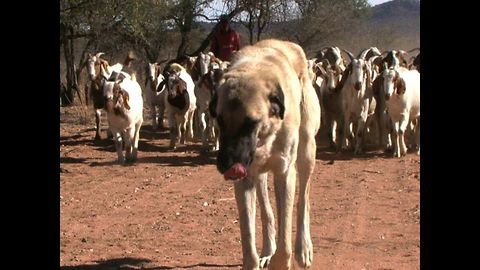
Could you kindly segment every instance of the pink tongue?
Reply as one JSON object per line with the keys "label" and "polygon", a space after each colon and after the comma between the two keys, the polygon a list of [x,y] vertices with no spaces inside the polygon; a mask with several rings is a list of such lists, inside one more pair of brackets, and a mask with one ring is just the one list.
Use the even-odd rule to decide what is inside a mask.
{"label": "pink tongue", "polygon": [[224,173],[224,179],[227,180],[235,180],[239,179],[244,178],[247,176],[247,172],[245,168],[242,164],[238,163],[236,163],[233,165]]}

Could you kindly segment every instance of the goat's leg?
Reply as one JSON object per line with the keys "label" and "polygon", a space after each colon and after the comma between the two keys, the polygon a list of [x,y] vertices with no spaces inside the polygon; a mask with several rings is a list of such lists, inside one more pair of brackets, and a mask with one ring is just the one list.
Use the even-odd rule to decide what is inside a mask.
{"label": "goat's leg", "polygon": [[101,128],[100,124],[101,118],[101,109],[95,109],[95,130],[96,128],[95,140],[101,140],[101,134],[100,136]]}
{"label": "goat's leg", "polygon": [[164,104],[160,104],[159,107],[158,118],[157,123],[158,121],[158,126],[163,129],[164,127],[165,129],[164,120],[165,110],[165,106]]}
{"label": "goat's leg", "polygon": [[134,135],[133,142],[132,156],[133,160],[137,160],[138,154],[138,148],[139,136],[139,132],[141,128],[143,121],[143,119],[140,119],[138,123],[135,126],[135,131]]}
{"label": "goat's leg", "polygon": [[415,142],[418,149],[417,150],[417,155],[420,155],[420,117],[417,117],[417,123],[415,127]]}
{"label": "goat's leg", "polygon": [[121,132],[116,131],[112,131],[113,135],[114,133],[115,146],[117,154],[117,159],[118,163],[122,164],[126,161],[125,160],[123,153],[123,147],[122,142],[123,140]]}
{"label": "goat's leg", "polygon": [[409,123],[409,113],[408,111],[402,113],[400,118],[399,129],[399,137],[400,149],[400,153],[402,156],[406,155],[407,151],[407,148],[405,142],[405,135],[407,127]]}
{"label": "goat's leg", "polygon": [[267,173],[263,173],[258,176],[257,179],[253,180],[256,184],[256,189],[261,212],[263,242],[261,255],[260,258],[260,267],[263,268],[269,264],[271,257],[274,253],[276,249],[275,234],[276,236],[274,216],[272,208],[269,200],[267,184]]}
{"label": "goat's leg", "polygon": [[243,270],[259,270],[259,258],[256,250],[255,241],[255,233],[256,193],[255,186],[253,179],[249,178],[234,182],[235,196],[237,204],[241,234],[243,261]]}
{"label": "goat's leg", "polygon": [[180,142],[178,143],[185,145],[186,141],[186,137],[187,123],[187,119],[181,119],[181,122],[179,126],[178,124],[178,134],[180,134],[179,139],[180,137]]}
{"label": "goat's leg", "polygon": [[354,154],[359,154],[362,152],[362,148],[364,140],[365,131],[366,125],[367,116],[367,112],[362,112],[359,118],[358,117],[356,132],[355,139],[356,137],[356,143],[355,147]]}
{"label": "goat's leg", "polygon": [[186,121],[187,126],[186,127],[187,131],[186,136],[187,134],[186,139],[191,142],[194,142],[194,128],[193,124],[194,120],[194,116],[195,110],[191,110],[193,111],[187,112],[187,123]]}
{"label": "goat's leg", "polygon": [[133,141],[135,134],[135,129],[133,128],[128,128],[124,134],[125,153],[125,157],[127,162],[129,162],[133,160],[132,155],[132,147]]}
{"label": "goat's leg", "polygon": [[350,124],[349,117],[348,117],[345,115],[344,114],[343,121],[343,126],[341,134],[342,134],[341,139],[341,148],[340,148],[342,151],[347,150],[347,133],[349,133],[349,128]]}
{"label": "goat's leg", "polygon": [[176,142],[177,136],[180,134],[177,134],[178,127],[177,127],[175,118],[172,112],[171,111],[168,115],[168,119],[170,130],[170,149],[174,150],[175,148],[176,150]]}
{"label": "goat's leg", "polygon": [[335,138],[334,133],[335,131],[333,125],[332,117],[328,114],[325,111],[325,117],[324,115],[325,123],[325,127],[327,128],[327,132],[330,148],[334,149],[335,147]]}
{"label": "goat's leg", "polygon": [[198,112],[199,118],[200,129],[202,140],[202,145],[203,151],[206,151],[208,148],[208,142],[207,125],[205,119],[205,112],[200,112],[200,111]]}
{"label": "goat's leg", "polygon": [[277,207],[278,225],[278,237],[277,248],[274,255],[272,257],[268,268],[271,270],[285,270],[290,269],[291,265],[292,245],[291,247],[292,229],[292,219],[296,179],[295,163],[291,163],[286,172],[282,173],[278,172],[274,175],[274,184]]}
{"label": "goat's leg", "polygon": [[393,125],[393,132],[391,133],[392,137],[393,147],[394,153],[394,157],[399,157],[401,156],[400,152],[399,137],[399,126],[398,122],[394,122]]}
{"label": "goat's leg", "polygon": [[158,125],[157,112],[157,106],[153,103],[151,103],[150,106],[151,109],[150,110],[152,121],[152,126],[153,130],[154,130],[158,129]]}

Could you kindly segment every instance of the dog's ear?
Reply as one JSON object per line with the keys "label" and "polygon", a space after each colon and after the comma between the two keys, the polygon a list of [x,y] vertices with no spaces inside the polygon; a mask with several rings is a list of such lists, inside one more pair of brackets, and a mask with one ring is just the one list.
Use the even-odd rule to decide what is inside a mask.
{"label": "dog's ear", "polygon": [[269,100],[271,105],[270,111],[270,115],[274,115],[282,119],[284,118],[285,107],[284,100],[284,95],[282,89],[278,86],[276,93],[269,96]]}
{"label": "dog's ear", "polygon": [[216,111],[217,101],[218,97],[216,92],[215,92],[210,101],[209,106],[209,112],[212,117],[215,118],[217,117]]}

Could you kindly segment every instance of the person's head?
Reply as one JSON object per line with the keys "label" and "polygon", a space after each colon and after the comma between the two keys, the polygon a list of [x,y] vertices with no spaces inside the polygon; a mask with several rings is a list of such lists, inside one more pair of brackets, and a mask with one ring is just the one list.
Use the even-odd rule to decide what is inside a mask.
{"label": "person's head", "polygon": [[219,19],[219,25],[220,27],[218,28],[222,31],[226,31],[225,32],[229,30],[230,29],[229,20],[228,16],[226,15],[221,15]]}

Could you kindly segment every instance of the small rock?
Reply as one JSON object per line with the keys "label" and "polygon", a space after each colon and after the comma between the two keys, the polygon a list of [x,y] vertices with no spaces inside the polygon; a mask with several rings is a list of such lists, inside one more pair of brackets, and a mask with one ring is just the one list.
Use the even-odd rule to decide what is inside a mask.
{"label": "small rock", "polygon": [[208,206],[208,202],[204,202],[203,205],[204,207]]}

